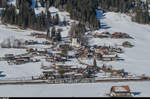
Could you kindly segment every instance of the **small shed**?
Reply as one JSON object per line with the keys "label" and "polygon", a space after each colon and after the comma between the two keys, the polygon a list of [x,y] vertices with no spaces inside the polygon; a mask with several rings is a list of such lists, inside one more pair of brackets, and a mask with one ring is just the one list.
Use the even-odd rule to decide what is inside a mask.
{"label": "small shed", "polygon": [[122,45],[124,47],[132,48],[131,47],[133,46],[130,42],[126,41],[127,42],[123,42]]}

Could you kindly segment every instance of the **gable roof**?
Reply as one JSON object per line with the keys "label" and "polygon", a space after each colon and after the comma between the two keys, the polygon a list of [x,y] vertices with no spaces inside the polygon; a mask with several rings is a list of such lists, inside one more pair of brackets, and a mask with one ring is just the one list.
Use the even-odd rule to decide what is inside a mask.
{"label": "gable roof", "polygon": [[116,92],[130,92],[130,90],[129,86],[112,86],[112,87],[111,91]]}

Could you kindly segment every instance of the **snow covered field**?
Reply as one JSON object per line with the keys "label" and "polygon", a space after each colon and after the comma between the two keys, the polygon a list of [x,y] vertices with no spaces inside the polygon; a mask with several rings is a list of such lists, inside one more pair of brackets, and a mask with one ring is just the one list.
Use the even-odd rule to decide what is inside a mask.
{"label": "snow covered field", "polygon": [[0,86],[0,89],[4,89],[2,90],[0,90],[0,96],[3,97],[11,97],[9,96],[18,97],[108,97],[105,95],[109,93],[112,86],[113,85],[117,85],[115,86],[122,85],[129,85],[131,92],[137,92],[141,94],[134,96],[137,97],[148,97],[150,93],[149,88],[150,90],[149,82],[131,82],[129,83],[106,83],[88,84],[69,84],[51,85],[44,85],[46,84],[40,85],[12,85]]}
{"label": "snow covered field", "polygon": [[[94,38],[90,39],[90,45],[116,45],[114,44],[120,45],[125,41],[129,41],[135,46],[132,48],[124,48],[125,53],[120,55],[121,58],[125,59],[124,61],[114,62],[108,62],[105,64],[112,64],[114,68],[123,68],[126,70],[135,74],[140,74],[138,75],[145,74],[149,76],[150,76],[149,68],[150,64],[150,50],[149,52],[150,44],[149,46],[150,38],[150,25],[143,25],[132,22],[130,17],[124,14],[117,13],[111,12],[107,12],[109,13],[105,13],[104,16],[101,21],[103,25],[102,26],[103,29],[100,30],[95,32],[100,32],[107,31],[111,33],[118,32],[123,32],[127,33],[133,37],[135,39],[104,39]],[[104,61],[103,63],[105,63]]]}

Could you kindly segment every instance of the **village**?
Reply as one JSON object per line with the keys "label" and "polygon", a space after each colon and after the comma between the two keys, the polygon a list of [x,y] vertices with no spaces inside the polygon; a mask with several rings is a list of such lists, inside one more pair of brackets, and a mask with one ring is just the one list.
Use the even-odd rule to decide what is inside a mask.
{"label": "village", "polygon": [[[100,66],[97,64],[97,61],[102,62],[118,61],[122,61],[125,60],[118,56],[124,53],[124,52],[123,48],[131,48],[134,46],[130,42],[126,41],[121,45],[123,47],[116,46],[105,46],[107,45],[100,46],[94,45],[96,46],[82,46],[80,42],[78,42],[77,38],[70,38],[68,37],[67,41],[62,41],[58,43],[51,40],[47,40],[46,36],[45,34],[35,33],[31,33],[31,35],[29,35],[39,39],[43,38],[46,40],[41,43],[38,42],[33,40],[26,40],[16,49],[26,49],[26,53],[17,55],[11,54],[5,54],[5,56],[0,58],[0,61],[6,61],[10,65],[19,65],[31,63],[41,62],[41,68],[43,71],[40,77],[32,77],[32,80],[38,81],[42,80],[49,84],[53,84],[72,83],[93,83],[106,81],[132,81],[149,80],[149,78],[144,76],[145,75],[137,76],[133,75],[123,69],[118,70],[114,69],[111,65],[108,65],[104,64]],[[129,87],[127,86],[122,86],[119,88],[123,90],[122,92],[118,92],[119,86],[117,87],[113,86],[111,90],[111,92],[109,96],[117,96],[121,95],[126,96],[131,96]],[[128,34],[122,33],[115,33],[116,35],[109,36],[113,39],[113,38],[118,39],[124,39],[128,38],[133,39]],[[47,45],[52,47],[47,48],[43,48],[37,49],[39,48],[31,48],[27,46],[29,45]],[[98,36],[94,35],[93,37],[100,37],[100,39],[106,38],[108,34],[111,35],[107,32],[103,33]],[[81,61],[83,60],[93,60],[93,64],[89,64]],[[66,64],[69,62],[73,62],[76,61],[80,65],[73,65],[75,64],[70,65]],[[0,77],[4,77],[8,75],[3,75],[1,71]],[[46,61],[42,62],[40,58],[42,58]],[[86,37],[89,37],[89,33],[88,36]],[[22,46],[24,47],[19,47]]]}
{"label": "village", "polygon": [[[112,66],[108,66],[104,64],[101,66],[97,66],[97,61],[105,62],[114,61],[121,61],[125,60],[118,56],[120,55],[119,54],[125,53],[122,47],[128,48],[132,48],[134,46],[130,42],[126,41],[121,45],[123,47],[115,46],[105,46],[107,45],[100,46],[94,45],[96,46],[85,46],[81,45],[81,42],[78,42],[78,38],[70,38],[68,37],[67,41],[55,42],[51,40],[47,40],[46,36],[45,34],[35,33],[31,33],[31,35],[29,35],[39,39],[43,38],[46,40],[41,43],[38,42],[33,40],[27,40],[20,44],[20,46],[25,46],[23,47],[17,47],[26,49],[26,53],[18,55],[9,54],[5,54],[5,56],[0,58],[2,62],[3,61],[7,61],[9,65],[15,64],[16,65],[26,64],[31,62],[33,63],[37,62],[41,62],[41,69],[43,69],[43,73],[41,78],[40,76],[40,79],[50,79],[54,80],[59,79],[72,79],[76,78],[77,79],[90,78],[94,78],[97,73],[109,72],[113,76],[119,76],[122,78],[127,77],[129,76],[128,72],[124,71],[124,69],[120,70],[114,70],[113,71]],[[111,35],[111,34],[107,32],[104,32],[99,35],[96,34],[92,36],[95,37],[100,37],[100,39],[107,38],[107,37],[118,39],[126,39],[128,38],[133,39],[128,34],[124,33],[115,33]],[[29,48],[28,45],[40,45],[38,44],[52,46],[48,48],[39,48],[41,49],[33,48]],[[75,61],[73,60],[77,60],[78,63],[85,66],[79,67],[81,66],[67,65],[68,60],[69,61]],[[88,59],[93,60],[93,64],[92,65],[87,63],[82,62],[82,59]],[[38,58],[35,57],[45,57],[45,62],[49,63],[49,65],[45,66],[43,62]]]}
{"label": "village", "polygon": [[[30,64],[30,63],[34,64],[39,63],[42,71],[40,76],[33,76],[26,79],[22,79],[22,77],[9,79],[7,78],[7,74],[5,74],[5,71],[0,71],[0,85],[11,84],[37,84],[35,83],[42,84],[69,84],[86,83],[90,83],[113,82],[117,82],[140,81],[150,81],[150,78],[145,75],[136,75],[128,71],[123,68],[119,69],[115,69],[111,62],[123,62],[126,60],[121,56],[125,53],[125,49],[133,49],[136,45],[129,41],[135,38],[127,33],[121,32],[115,32],[111,33],[106,31],[104,32],[97,32],[87,31],[83,37],[88,41],[89,39],[112,40],[121,40],[124,42],[118,43],[113,44],[115,45],[104,44],[96,45],[91,45],[86,42],[80,41],[78,37],[71,36],[67,35],[66,37],[62,37],[61,40],[57,40],[57,37],[50,38],[46,37],[49,36],[44,32],[31,32],[27,36],[31,39],[23,40],[15,39],[13,42],[10,40],[6,39],[6,42],[1,42],[1,48],[6,49],[21,49],[25,50],[25,53],[19,54],[8,53],[1,57],[0,58],[0,62],[6,62],[11,67],[16,66],[20,67],[26,64]],[[118,96],[132,97],[131,90],[128,85],[124,86],[113,86],[110,88],[110,92],[106,95],[112,97],[114,96]],[[56,30],[56,35],[64,31],[59,28],[64,26],[59,26]],[[72,24],[66,24],[70,27]],[[19,28],[10,28],[16,30]],[[100,43],[102,42],[97,42]]]}

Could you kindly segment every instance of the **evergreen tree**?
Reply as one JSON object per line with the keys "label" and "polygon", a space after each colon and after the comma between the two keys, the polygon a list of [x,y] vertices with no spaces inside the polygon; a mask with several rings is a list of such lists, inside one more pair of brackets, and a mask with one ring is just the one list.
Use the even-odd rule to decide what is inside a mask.
{"label": "evergreen tree", "polygon": [[51,30],[47,29],[47,38],[50,38],[50,31]]}
{"label": "evergreen tree", "polygon": [[96,59],[94,59],[93,64],[94,67],[97,67],[97,64]]}
{"label": "evergreen tree", "polygon": [[56,36],[57,41],[61,41],[61,33],[59,31]]}
{"label": "evergreen tree", "polygon": [[51,31],[51,38],[55,37],[56,33],[56,30],[54,26]]}

